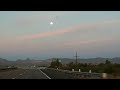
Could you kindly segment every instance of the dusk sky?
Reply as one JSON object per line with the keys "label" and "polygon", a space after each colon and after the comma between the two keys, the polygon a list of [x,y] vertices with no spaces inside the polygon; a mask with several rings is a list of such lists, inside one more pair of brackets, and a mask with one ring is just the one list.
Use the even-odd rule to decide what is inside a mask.
{"label": "dusk sky", "polygon": [[[4,58],[8,60],[26,59],[28,57],[31,59],[45,59],[57,57],[60,58],[75,58],[74,56],[76,51],[77,51],[80,58],[84,58],[105,57],[119,57],[120,55],[120,11],[0,11],[0,58]],[[54,22],[51,25],[50,22]]]}

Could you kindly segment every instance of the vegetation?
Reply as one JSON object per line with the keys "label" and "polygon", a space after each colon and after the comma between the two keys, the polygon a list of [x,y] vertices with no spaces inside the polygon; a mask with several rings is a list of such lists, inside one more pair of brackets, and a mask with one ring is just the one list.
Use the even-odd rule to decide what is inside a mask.
{"label": "vegetation", "polygon": [[60,63],[58,58],[54,59],[51,63],[50,68],[61,68],[62,66],[61,61]]}
{"label": "vegetation", "polygon": [[115,64],[112,63],[108,60],[107,59],[105,63],[101,63],[96,65],[91,63],[80,63],[76,64],[73,62],[71,62],[65,65],[62,65],[60,61],[59,63],[59,59],[55,59],[55,60],[51,62],[50,68],[59,68],[60,66],[61,69],[70,70],[75,69],[73,70],[78,71],[80,68],[82,72],[88,72],[90,69],[92,72],[101,73],[106,73],[110,74],[114,76],[120,76],[120,64],[113,63]]}

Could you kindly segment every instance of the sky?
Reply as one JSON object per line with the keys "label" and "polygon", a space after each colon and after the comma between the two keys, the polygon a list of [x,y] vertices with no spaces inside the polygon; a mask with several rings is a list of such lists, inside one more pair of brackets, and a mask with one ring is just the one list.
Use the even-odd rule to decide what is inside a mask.
{"label": "sky", "polygon": [[[50,58],[74,58],[76,50],[81,58],[104,57],[119,57],[120,55],[120,47],[119,49],[120,43],[120,11],[0,11],[0,58],[4,58],[10,60],[25,59],[28,57],[31,59],[40,59],[44,60]],[[49,23],[53,22],[53,24]]]}

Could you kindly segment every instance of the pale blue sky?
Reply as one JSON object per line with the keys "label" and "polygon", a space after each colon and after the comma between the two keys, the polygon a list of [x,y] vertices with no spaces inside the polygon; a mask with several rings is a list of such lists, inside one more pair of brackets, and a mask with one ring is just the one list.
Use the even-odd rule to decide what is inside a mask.
{"label": "pale blue sky", "polygon": [[[120,12],[118,11],[0,11],[0,45],[0,56],[1,58],[5,58],[9,60],[24,59],[28,57],[32,59],[32,58],[39,59],[45,59],[55,57],[63,57],[74,58],[75,51],[78,51],[79,56],[81,56],[81,58],[98,57],[113,57],[120,56],[120,48],[119,50],[120,42],[120,35],[119,37],[120,29]],[[51,20],[55,24],[51,25],[50,24]]]}

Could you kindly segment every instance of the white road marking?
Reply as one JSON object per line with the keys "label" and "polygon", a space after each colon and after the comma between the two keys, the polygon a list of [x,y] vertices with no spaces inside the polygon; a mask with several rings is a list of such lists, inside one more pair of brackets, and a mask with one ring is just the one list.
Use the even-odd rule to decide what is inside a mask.
{"label": "white road marking", "polygon": [[39,69],[42,73],[43,74],[49,79],[51,79],[51,78]]}
{"label": "white road marking", "polygon": [[[20,77],[18,76],[14,77],[16,78],[11,78],[14,79]],[[18,74],[20,75],[24,75],[23,74],[26,73],[26,71],[22,74]]]}

